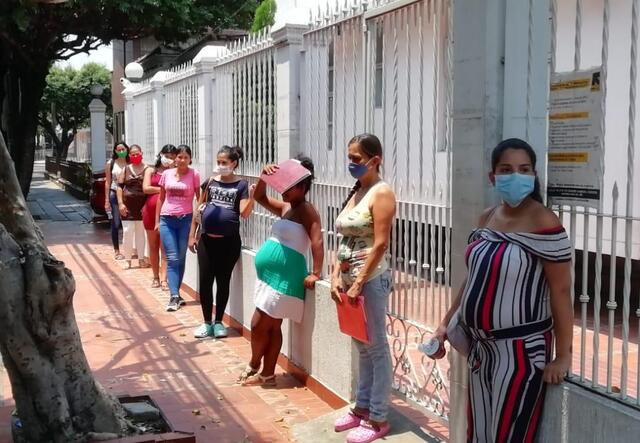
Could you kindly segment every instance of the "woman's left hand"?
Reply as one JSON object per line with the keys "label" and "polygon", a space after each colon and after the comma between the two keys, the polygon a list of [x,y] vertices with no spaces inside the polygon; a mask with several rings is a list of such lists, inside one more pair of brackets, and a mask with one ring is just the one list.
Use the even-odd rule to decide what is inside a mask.
{"label": "woman's left hand", "polygon": [[556,358],[544,368],[544,382],[551,384],[559,384],[563,381],[569,370],[570,365],[571,361],[571,355],[567,356],[561,356]]}
{"label": "woman's left hand", "polygon": [[348,300],[350,303],[355,304],[357,303],[357,299],[361,294],[362,296],[362,287],[361,283],[357,282],[354,282],[348,290],[347,292]]}
{"label": "woman's left hand", "polygon": [[315,283],[321,279],[316,275],[314,274],[309,274],[304,280],[304,285],[306,289],[313,290],[315,287]]}

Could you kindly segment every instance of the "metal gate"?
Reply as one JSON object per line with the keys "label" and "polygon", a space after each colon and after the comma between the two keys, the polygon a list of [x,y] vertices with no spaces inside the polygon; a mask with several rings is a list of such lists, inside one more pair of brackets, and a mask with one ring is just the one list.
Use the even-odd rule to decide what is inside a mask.
{"label": "metal gate", "polygon": [[318,205],[323,222],[329,275],[334,252],[339,240],[333,223],[353,182],[346,169],[346,144],[351,137],[366,130],[380,136],[384,151],[383,177],[395,188],[398,199],[398,211],[388,258],[394,271],[394,291],[389,300],[387,328],[394,364],[394,387],[397,392],[446,420],[449,407],[449,366],[447,361],[434,362],[417,351],[417,344],[426,340],[448,308],[451,295],[450,280],[451,207],[450,200],[450,130],[452,49],[449,2],[444,0],[425,0],[410,2],[379,1],[347,8],[323,11],[312,17],[312,29],[305,34],[301,81],[301,145],[310,153],[321,181],[314,186],[312,198]]}

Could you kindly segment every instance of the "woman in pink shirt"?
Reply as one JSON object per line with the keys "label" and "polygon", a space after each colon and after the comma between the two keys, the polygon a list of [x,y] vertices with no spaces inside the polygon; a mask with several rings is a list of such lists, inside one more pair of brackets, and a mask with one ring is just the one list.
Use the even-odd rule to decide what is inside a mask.
{"label": "woman in pink shirt", "polygon": [[160,193],[158,200],[156,212],[156,228],[160,233],[160,237],[167,257],[167,276],[170,293],[170,298],[166,310],[175,311],[186,302],[179,296],[179,289],[181,285],[185,269],[186,254],[192,218],[194,199],[198,201],[200,194],[200,177],[198,172],[190,167],[192,155],[191,149],[186,145],[181,145],[176,148],[175,168],[164,171],[159,181]]}

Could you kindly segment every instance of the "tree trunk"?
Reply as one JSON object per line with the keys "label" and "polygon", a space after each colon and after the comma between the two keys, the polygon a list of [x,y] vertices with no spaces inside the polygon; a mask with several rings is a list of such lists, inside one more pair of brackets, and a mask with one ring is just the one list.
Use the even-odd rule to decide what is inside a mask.
{"label": "tree trunk", "polygon": [[63,263],[54,258],[45,245],[42,234],[27,208],[4,139],[0,133],[0,268],[3,276],[0,293],[0,351],[11,382],[14,397],[24,436],[28,442],[80,442],[95,438],[122,435],[133,429],[124,418],[122,407],[94,379],[83,351],[72,304],[75,287],[73,276]]}
{"label": "tree trunk", "polygon": [[15,164],[15,168],[22,193],[26,198],[28,194],[32,178],[35,155],[35,139],[37,131],[37,121],[39,105],[44,89],[49,66],[33,65],[19,68],[14,65],[10,66],[6,73],[5,93],[7,97],[6,105],[2,109],[2,113],[6,115],[7,126],[4,128],[8,137],[7,142],[11,157]]}

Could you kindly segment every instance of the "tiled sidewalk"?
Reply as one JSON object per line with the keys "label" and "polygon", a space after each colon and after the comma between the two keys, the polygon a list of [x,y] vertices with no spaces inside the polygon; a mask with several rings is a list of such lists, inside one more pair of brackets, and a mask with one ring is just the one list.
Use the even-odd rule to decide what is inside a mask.
{"label": "tiled sidewalk", "polygon": [[[41,226],[52,253],[73,271],[77,286],[74,304],[85,351],[96,378],[111,392],[117,395],[150,395],[161,407],[177,430],[196,433],[198,442],[291,442],[289,429],[294,424],[331,412],[332,408],[290,376],[278,371],[278,389],[239,386],[233,383],[250,356],[249,342],[234,331],[226,340],[198,340],[193,338],[192,331],[199,323],[201,317],[199,305],[193,301],[176,313],[165,313],[166,294],[159,290],[150,289],[151,273],[148,269],[123,270],[113,257],[107,225],[96,225],[66,217],[66,221],[55,221],[57,217],[48,217],[46,212],[67,213],[60,209],[79,203],[48,182],[36,181],[30,200],[51,202],[41,216]],[[3,371],[0,395],[0,442],[10,442],[9,415],[13,405],[8,379]]]}

